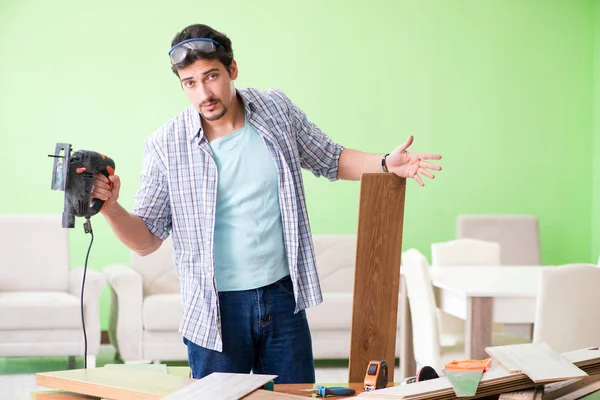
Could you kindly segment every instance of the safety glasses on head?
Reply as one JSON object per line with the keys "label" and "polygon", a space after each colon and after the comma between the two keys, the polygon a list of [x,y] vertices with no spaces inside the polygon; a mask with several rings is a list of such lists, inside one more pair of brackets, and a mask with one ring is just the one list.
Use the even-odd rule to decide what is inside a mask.
{"label": "safety glasses on head", "polygon": [[175,65],[181,63],[185,58],[189,51],[196,50],[205,53],[210,53],[216,50],[218,46],[222,46],[218,42],[211,39],[205,38],[193,38],[181,42],[172,47],[168,54],[169,54],[172,64]]}

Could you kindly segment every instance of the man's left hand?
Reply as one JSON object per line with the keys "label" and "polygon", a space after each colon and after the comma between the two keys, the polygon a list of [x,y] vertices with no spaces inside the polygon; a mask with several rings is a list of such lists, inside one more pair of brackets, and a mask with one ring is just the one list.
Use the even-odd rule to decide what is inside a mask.
{"label": "man's left hand", "polygon": [[412,153],[407,150],[413,142],[414,138],[411,134],[405,142],[392,151],[386,158],[386,167],[389,172],[403,178],[414,178],[420,186],[424,186],[422,175],[432,179],[435,177],[429,170],[440,171],[442,167],[424,160],[438,160],[442,158],[440,154],[422,153]]}

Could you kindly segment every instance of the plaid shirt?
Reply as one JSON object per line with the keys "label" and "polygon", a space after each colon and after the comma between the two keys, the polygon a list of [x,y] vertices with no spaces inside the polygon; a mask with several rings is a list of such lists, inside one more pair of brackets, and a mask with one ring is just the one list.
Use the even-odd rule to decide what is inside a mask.
{"label": "plaid shirt", "polygon": [[[151,233],[164,240],[172,233],[176,271],[180,279],[183,308],[183,316],[179,329],[184,337],[205,348],[222,351],[222,339],[218,295],[215,282],[213,246],[218,174],[210,146],[202,131],[200,118],[196,109],[192,105],[146,138],[140,188],[136,194],[133,212],[144,220]],[[296,302],[296,312],[321,303],[322,299],[317,272],[301,172],[301,168],[309,169],[317,176],[324,176],[332,181],[337,179],[339,157],[344,147],[335,143],[314,124],[309,121],[304,113],[281,91],[272,89],[264,91],[253,89],[241,89],[236,92],[241,96],[249,123],[259,132],[276,164],[279,176],[279,197],[285,245]]]}

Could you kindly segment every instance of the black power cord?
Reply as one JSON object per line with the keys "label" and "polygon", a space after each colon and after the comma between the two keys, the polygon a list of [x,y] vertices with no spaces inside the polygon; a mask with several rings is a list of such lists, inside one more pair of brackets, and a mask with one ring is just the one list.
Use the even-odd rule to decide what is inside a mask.
{"label": "black power cord", "polygon": [[88,260],[92,245],[93,244],[94,236],[91,224],[90,218],[86,216],[86,221],[83,226],[86,234],[90,232],[91,238],[85,259],[83,275],[81,291],[80,302],[81,319],[84,339],[84,369],[87,369],[87,337],[85,325],[84,310],[84,291]]}

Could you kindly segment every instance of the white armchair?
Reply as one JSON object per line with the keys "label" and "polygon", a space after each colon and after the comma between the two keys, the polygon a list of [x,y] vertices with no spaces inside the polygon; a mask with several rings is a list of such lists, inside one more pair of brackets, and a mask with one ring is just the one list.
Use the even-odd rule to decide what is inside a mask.
{"label": "white armchair", "polygon": [[[74,356],[84,355],[84,341],[81,317],[80,300],[83,272],[83,268],[69,269],[69,229],[62,228],[61,215],[1,215],[0,220],[0,322],[0,357],[68,356],[71,363]],[[93,369],[100,345],[99,299],[106,282],[102,274],[88,268],[84,291],[84,314],[87,339],[87,367]]]}
{"label": "white armchair", "polygon": [[166,360],[187,360],[187,348],[178,329],[183,313],[179,282],[174,266],[172,240],[168,237],[157,251],[143,258],[132,251],[130,265],[110,265],[103,269],[111,288],[111,305],[109,321],[109,336],[118,353],[125,363],[139,363]]}

